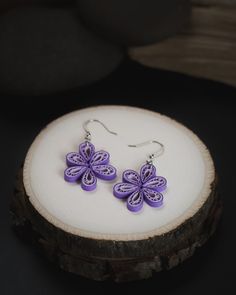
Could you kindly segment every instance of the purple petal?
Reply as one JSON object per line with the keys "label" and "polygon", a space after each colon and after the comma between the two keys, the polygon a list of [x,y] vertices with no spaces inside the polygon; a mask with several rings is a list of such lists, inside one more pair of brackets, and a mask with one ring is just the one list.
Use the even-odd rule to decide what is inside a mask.
{"label": "purple petal", "polygon": [[140,185],[140,177],[138,173],[136,171],[132,170],[127,170],[123,172],[123,182],[130,183],[136,185]]}
{"label": "purple petal", "polygon": [[71,152],[66,155],[66,162],[69,167],[74,166],[87,166],[87,164],[85,160],[80,154],[75,152]]}
{"label": "purple petal", "polygon": [[69,182],[75,182],[80,179],[83,174],[87,169],[87,167],[85,166],[73,166],[75,167],[70,167],[65,170],[64,173],[64,179]]}
{"label": "purple petal", "polygon": [[140,171],[140,175],[142,183],[145,183],[150,179],[154,177],[156,173],[156,169],[154,165],[150,164],[146,164],[142,166]]}
{"label": "purple petal", "polygon": [[95,175],[99,178],[105,180],[113,180],[116,176],[116,169],[111,165],[99,165],[95,166],[92,166],[92,169]]}
{"label": "purple petal", "polygon": [[82,143],[81,143],[79,147],[79,152],[82,157],[88,162],[92,157],[95,151],[95,149],[94,145],[87,141]]}
{"label": "purple petal", "polygon": [[164,191],[166,189],[167,185],[167,181],[164,177],[158,176],[156,176],[152,178],[146,182],[143,186],[144,187],[160,192]]}
{"label": "purple petal", "polygon": [[86,172],[84,173],[82,178],[81,185],[82,189],[83,189],[87,191],[91,191],[95,189],[96,188],[97,180],[93,172],[90,168],[87,168]]}
{"label": "purple petal", "polygon": [[143,194],[141,190],[138,190],[131,194],[127,201],[127,208],[131,211],[136,212],[141,210],[143,206]]}
{"label": "purple petal", "polygon": [[109,153],[105,151],[99,151],[95,153],[94,154],[91,159],[90,164],[93,165],[104,165],[109,163]]}
{"label": "purple petal", "polygon": [[115,197],[122,199],[127,197],[131,195],[133,192],[138,190],[138,186],[128,183],[117,183],[113,188],[113,193]]}
{"label": "purple petal", "polygon": [[142,190],[144,191],[143,192],[144,198],[147,204],[153,207],[158,207],[162,205],[163,203],[163,195],[160,193],[156,191],[146,188]]}

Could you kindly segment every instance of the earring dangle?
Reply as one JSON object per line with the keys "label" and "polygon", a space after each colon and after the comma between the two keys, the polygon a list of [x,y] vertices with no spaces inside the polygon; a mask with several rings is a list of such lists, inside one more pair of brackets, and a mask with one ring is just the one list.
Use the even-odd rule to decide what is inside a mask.
{"label": "earring dangle", "polygon": [[105,130],[114,135],[118,135],[114,132],[109,130],[104,123],[96,119],[91,119],[84,122],[83,127],[85,134],[85,141],[79,145],[79,152],[71,152],[66,155],[66,161],[68,168],[64,172],[64,179],[69,182],[76,182],[80,180],[82,189],[87,191],[91,191],[95,189],[97,184],[97,178],[104,180],[113,180],[116,176],[116,168],[109,164],[109,160],[110,156],[108,152],[102,150],[95,152],[95,148],[91,141],[91,134],[87,127],[89,123],[96,122],[103,126]]}
{"label": "earring dangle", "polygon": [[161,156],[164,152],[164,145],[156,140],[149,141],[134,145],[129,145],[129,147],[139,147],[154,143],[159,145],[160,149],[154,153],[150,154],[145,164],[140,168],[140,174],[133,170],[124,170],[122,180],[123,182],[115,184],[113,188],[113,192],[114,196],[120,199],[127,199],[127,207],[130,211],[137,212],[141,210],[143,206],[144,201],[152,207],[160,207],[163,203],[163,196],[161,192],[165,190],[167,186],[167,181],[164,177],[156,175],[156,169],[153,164],[154,158]]}

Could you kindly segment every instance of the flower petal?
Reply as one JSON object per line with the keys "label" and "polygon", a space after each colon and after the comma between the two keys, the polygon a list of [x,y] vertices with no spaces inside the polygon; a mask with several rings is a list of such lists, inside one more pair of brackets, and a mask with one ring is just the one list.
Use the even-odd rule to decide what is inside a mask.
{"label": "flower petal", "polygon": [[94,153],[91,159],[90,164],[93,165],[104,165],[109,163],[109,157],[110,157],[108,152],[104,151],[98,151]]}
{"label": "flower petal", "polygon": [[145,183],[150,179],[154,177],[156,173],[156,169],[154,165],[150,164],[146,164],[142,166],[140,171],[140,175],[142,183]]}
{"label": "flower petal", "polygon": [[113,180],[116,176],[116,168],[115,168],[111,165],[95,165],[97,166],[92,166],[92,169],[95,175],[99,178],[105,180]]}
{"label": "flower petal", "polygon": [[131,194],[127,201],[127,207],[130,211],[135,212],[140,211],[142,209],[143,205],[143,192],[140,190],[138,190]]}
{"label": "flower petal", "polygon": [[144,198],[147,204],[153,207],[158,207],[162,205],[163,203],[163,195],[160,193],[156,191],[146,188],[144,188],[143,191]]}
{"label": "flower petal", "polygon": [[93,172],[90,168],[87,168],[86,172],[84,173],[82,178],[81,185],[82,189],[83,189],[87,191],[91,191],[95,189],[96,188],[97,180]]}
{"label": "flower petal", "polygon": [[85,160],[80,154],[75,152],[71,152],[66,155],[66,162],[69,167],[74,166],[87,166],[87,164]]}
{"label": "flower petal", "polygon": [[123,182],[130,183],[136,185],[140,185],[140,178],[139,174],[135,171],[133,170],[125,170],[123,173]]}
{"label": "flower petal", "polygon": [[95,151],[95,148],[93,144],[87,141],[84,142],[79,145],[79,152],[82,157],[88,162],[92,157]]}
{"label": "flower petal", "polygon": [[138,186],[128,183],[117,183],[113,188],[113,193],[115,197],[122,199],[127,197],[131,195],[133,192],[138,190]]}
{"label": "flower petal", "polygon": [[152,178],[146,182],[143,186],[144,187],[154,190],[158,192],[161,192],[165,190],[167,186],[167,181],[164,177],[158,176],[156,176]]}
{"label": "flower petal", "polygon": [[87,167],[85,166],[73,166],[75,167],[70,167],[65,170],[64,173],[64,179],[69,182],[75,182],[80,179],[83,174],[87,169]]}

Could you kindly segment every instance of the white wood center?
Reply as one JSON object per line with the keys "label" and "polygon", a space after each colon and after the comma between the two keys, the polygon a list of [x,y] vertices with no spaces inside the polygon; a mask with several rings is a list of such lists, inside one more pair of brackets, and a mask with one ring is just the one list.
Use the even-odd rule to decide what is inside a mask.
{"label": "white wood center", "polygon": [[[142,236],[149,236],[153,233],[161,233],[170,228],[176,226],[195,213],[205,200],[210,192],[210,185],[214,178],[214,167],[210,156],[204,145],[193,133],[183,126],[168,118],[157,113],[137,108],[120,106],[102,106],[80,110],[62,117],[48,125],[35,140],[28,153],[24,168],[24,185],[31,202],[41,215],[55,225],[67,231],[85,236],[108,238],[117,235],[118,239],[122,236],[126,239]],[[145,162],[148,154],[154,151],[159,147],[155,144],[139,148],[130,148],[126,144],[134,144],[146,141],[151,139],[155,139],[163,143],[165,147],[165,153],[154,161],[158,175],[164,176],[168,182],[168,188],[164,195],[164,205],[160,208],[152,208],[145,203],[141,212],[134,214],[127,210],[125,203],[113,196],[112,189],[114,184],[121,181],[122,172],[127,169],[133,169],[138,171]],[[110,153],[110,163],[117,168],[118,176],[115,181],[103,181],[98,179],[97,188],[94,192],[82,191],[80,184],[72,184],[65,181],[63,177],[63,172],[66,167],[65,156],[68,152],[78,151],[78,145],[84,141],[85,134],[82,125],[87,119],[98,119],[108,126],[108,128],[118,133],[119,136],[110,135],[101,125],[92,122],[88,127],[92,135],[92,142],[97,150],[103,149]]]}

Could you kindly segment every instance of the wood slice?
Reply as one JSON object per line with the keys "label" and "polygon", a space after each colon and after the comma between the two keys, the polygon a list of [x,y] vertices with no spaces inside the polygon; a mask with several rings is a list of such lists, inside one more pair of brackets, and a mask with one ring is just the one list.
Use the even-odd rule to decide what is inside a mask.
{"label": "wood slice", "polygon": [[[163,115],[142,109],[124,106],[101,106],[76,111],[60,118],[51,123],[37,136],[29,150],[23,167],[20,171],[11,208],[15,228],[21,233],[43,249],[49,259],[58,264],[63,269],[96,280],[103,280],[111,278],[117,281],[125,281],[150,277],[153,272],[169,269],[177,265],[193,254],[196,248],[200,247],[214,232],[221,212],[221,204],[218,197],[216,176],[213,162],[208,150],[195,134],[179,123]],[[155,163],[159,175],[166,177],[168,181],[168,188],[164,195],[164,205],[159,208],[153,208],[145,204],[141,212],[134,214],[127,210],[125,203],[113,196],[112,189],[114,183],[121,180],[122,172],[129,168],[138,171],[145,162],[146,156],[157,147],[151,145],[137,149],[128,147],[126,143],[137,143],[156,138],[165,145],[165,153]],[[65,155],[69,152],[78,150],[78,145],[84,141],[83,123],[90,118],[99,119],[121,136],[110,135],[98,124],[93,123],[89,127],[92,134],[92,140],[97,150],[104,149],[111,154],[111,164],[117,168],[118,176],[116,180],[111,182],[98,181],[97,189],[92,192],[83,191],[78,183],[72,184],[64,181],[63,172],[66,167]]]}
{"label": "wood slice", "polygon": [[192,12],[191,23],[184,28],[182,32],[173,37],[149,46],[137,47],[131,48],[129,52],[131,58],[143,64],[154,68],[158,68],[175,71],[186,74],[218,81],[226,83],[230,85],[236,86],[236,40],[235,36],[236,18],[236,1],[214,0],[194,0],[192,6]]}

